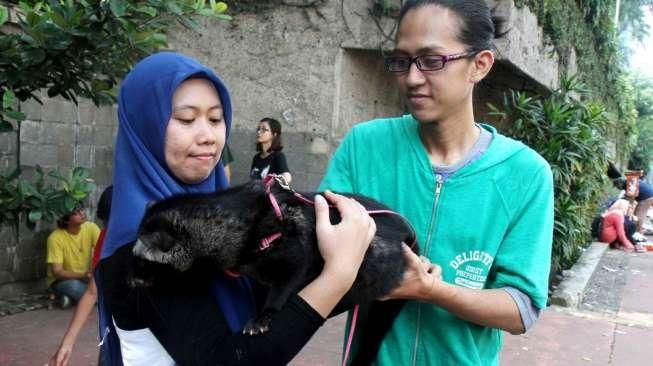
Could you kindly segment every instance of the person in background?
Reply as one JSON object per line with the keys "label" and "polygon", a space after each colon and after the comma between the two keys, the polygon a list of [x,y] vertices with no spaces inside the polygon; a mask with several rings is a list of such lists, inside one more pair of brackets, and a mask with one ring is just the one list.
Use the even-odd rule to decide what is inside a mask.
{"label": "person in background", "polygon": [[604,212],[602,214],[602,222],[601,231],[598,239],[602,242],[609,243],[613,248],[620,249],[627,251],[634,251],[635,247],[632,242],[628,239],[625,229],[625,218],[628,214],[630,210],[630,205],[628,201],[624,199],[618,199]]}
{"label": "person in background", "polygon": [[292,177],[288,168],[285,155],[282,153],[281,126],[280,122],[275,119],[266,117],[259,122],[256,132],[256,146],[257,154],[253,157],[251,166],[250,175],[250,179],[263,179],[269,174],[276,174],[284,177],[287,183],[291,183]]}
{"label": "person in background", "polygon": [[[97,299],[97,288],[92,275],[86,290],[78,302],[72,318],[59,346],[55,353],[48,362],[48,366],[65,366],[69,364],[70,358],[79,333],[96,303]],[[110,212],[112,193],[112,186],[109,186],[103,191],[98,202],[96,216],[101,222],[101,229],[99,237],[94,249],[91,268],[93,270],[97,264],[100,254],[106,232]],[[103,365],[101,354],[99,365]]]}
{"label": "person in background", "polygon": [[[394,78],[411,114],[360,123],[349,132],[334,154],[319,189],[362,194],[379,200],[408,219],[416,230],[421,258],[406,248],[405,255],[409,268],[401,285],[387,297],[409,299],[384,339],[378,354],[362,360],[355,351],[352,360],[361,360],[361,364],[388,365],[498,365],[504,330],[513,334],[523,333],[531,327],[547,304],[553,229],[553,179],[549,164],[527,145],[502,135],[493,127],[474,120],[474,87],[488,75],[494,62],[493,39],[501,35],[499,24],[484,0],[406,0],[400,9],[394,51],[385,58],[385,68]],[[359,318],[369,315],[362,310]]]}
{"label": "person in background", "polygon": [[[635,207],[634,215],[637,217],[637,231],[639,234],[635,238],[644,239],[643,235],[648,233],[645,225],[648,221],[648,211],[653,205],[653,185],[643,180],[639,180],[638,191],[639,189],[638,195],[634,198],[637,203]],[[627,180],[613,163],[609,162],[608,164],[607,175],[612,180],[613,184],[617,189],[626,190]],[[639,247],[636,248],[640,251]]]}
{"label": "person in background", "polygon": [[47,240],[47,254],[46,258],[47,268],[47,284],[62,308],[66,308],[81,298],[87,288],[90,275],[90,268],[93,249],[100,234],[100,229],[95,223],[86,221],[86,216],[83,208],[79,207],[57,220],[57,228],[49,236]]}

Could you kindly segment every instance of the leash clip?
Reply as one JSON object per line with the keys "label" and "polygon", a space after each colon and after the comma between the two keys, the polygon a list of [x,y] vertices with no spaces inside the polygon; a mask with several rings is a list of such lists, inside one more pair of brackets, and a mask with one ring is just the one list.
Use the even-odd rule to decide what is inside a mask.
{"label": "leash clip", "polygon": [[283,175],[273,175],[273,176],[278,185],[285,190],[292,192],[294,192],[294,191]]}

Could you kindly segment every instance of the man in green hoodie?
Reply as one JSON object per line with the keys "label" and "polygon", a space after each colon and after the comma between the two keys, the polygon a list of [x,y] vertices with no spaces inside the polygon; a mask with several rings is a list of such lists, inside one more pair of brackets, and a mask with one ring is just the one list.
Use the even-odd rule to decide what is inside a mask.
{"label": "man in green hoodie", "polygon": [[533,324],[546,304],[553,229],[553,186],[550,168],[545,160],[525,145],[500,134],[492,127],[474,122],[472,97],[474,85],[487,75],[493,64],[492,41],[498,31],[487,4],[481,0],[408,0],[402,7],[394,52],[385,59],[386,70],[393,74],[410,110],[410,115],[361,123],[351,130],[333,156],[320,189],[363,194],[378,199],[408,218],[416,230],[422,258],[405,251],[410,264],[402,284],[389,297],[409,299],[382,343],[375,365],[497,365],[502,342],[502,330],[515,334],[523,333]]}

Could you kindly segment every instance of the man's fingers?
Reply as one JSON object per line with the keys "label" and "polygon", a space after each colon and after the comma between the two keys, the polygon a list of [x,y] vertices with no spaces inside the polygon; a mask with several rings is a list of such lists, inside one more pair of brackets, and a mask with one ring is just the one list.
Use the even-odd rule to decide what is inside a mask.
{"label": "man's fingers", "polygon": [[421,265],[421,261],[419,257],[404,243],[402,243],[402,249],[404,253],[404,256],[408,262],[409,267],[410,266],[419,266]]}

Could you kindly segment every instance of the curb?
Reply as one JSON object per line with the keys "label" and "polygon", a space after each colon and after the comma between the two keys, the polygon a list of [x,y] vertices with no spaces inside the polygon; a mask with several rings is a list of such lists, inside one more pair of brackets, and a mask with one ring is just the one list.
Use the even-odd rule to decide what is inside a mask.
{"label": "curb", "polygon": [[550,300],[551,304],[567,307],[577,307],[584,297],[585,290],[590,279],[601,258],[610,245],[600,242],[591,242],[593,243],[589,246],[570,270],[574,275],[565,277],[552,294]]}

